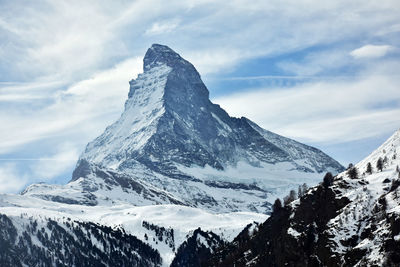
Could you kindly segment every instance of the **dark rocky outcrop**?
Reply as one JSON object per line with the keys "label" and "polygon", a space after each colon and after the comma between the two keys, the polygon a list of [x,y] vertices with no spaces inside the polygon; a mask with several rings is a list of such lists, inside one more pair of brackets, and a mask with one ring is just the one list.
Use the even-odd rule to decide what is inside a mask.
{"label": "dark rocky outcrop", "polygon": [[210,260],[202,264],[205,266],[253,266],[339,266],[340,264],[336,261],[335,254],[328,246],[328,237],[325,232],[329,220],[337,215],[338,211],[348,204],[349,200],[344,197],[338,199],[332,189],[318,186],[311,192],[302,197],[298,206],[286,206],[275,211],[267,221],[259,226],[257,231],[251,235],[241,233],[232,243],[227,245],[216,252]]}
{"label": "dark rocky outcrop", "polygon": [[178,248],[176,256],[170,266],[173,267],[198,267],[202,266],[202,263],[206,261],[212,254],[215,250],[225,244],[223,240],[219,236],[212,232],[206,232],[198,228],[193,233],[182,245]]}

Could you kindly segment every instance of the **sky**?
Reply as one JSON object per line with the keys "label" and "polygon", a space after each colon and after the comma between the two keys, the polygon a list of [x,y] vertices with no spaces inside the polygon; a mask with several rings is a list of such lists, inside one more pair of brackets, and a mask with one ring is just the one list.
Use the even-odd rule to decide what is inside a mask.
{"label": "sky", "polygon": [[209,90],[213,102],[221,105],[230,115],[238,117],[245,116],[266,129],[319,148],[344,165],[357,162],[369,154],[400,127],[400,3],[396,0],[368,1],[266,0],[258,1],[211,1],[205,0],[173,1],[152,0],[132,1],[50,1],[0,1],[0,193],[20,193],[28,184],[39,182],[64,184],[69,181],[76,162],[87,143],[99,135],[121,115],[129,88],[128,82],[142,72],[142,58],[153,42],[168,45],[196,67]]}

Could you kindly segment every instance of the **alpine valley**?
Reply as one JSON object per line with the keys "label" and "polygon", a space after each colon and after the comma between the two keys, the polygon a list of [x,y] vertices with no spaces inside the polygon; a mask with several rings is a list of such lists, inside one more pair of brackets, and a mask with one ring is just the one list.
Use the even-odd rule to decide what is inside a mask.
{"label": "alpine valley", "polygon": [[[195,67],[167,46],[153,44],[144,57],[143,73],[129,82],[130,88],[124,111],[119,119],[88,145],[80,157],[69,183],[65,185],[35,184],[29,186],[20,195],[0,194],[0,266],[234,266],[300,266],[333,266],[356,265],[397,266],[400,262],[400,226],[398,188],[400,182],[398,175],[400,133],[396,132],[385,144],[351,169],[359,173],[355,178],[336,161],[317,149],[265,130],[249,119],[231,117],[218,105],[211,102],[208,91]],[[300,198],[282,207],[271,209],[275,199],[283,197],[305,183],[312,187],[302,193]],[[380,170],[365,171],[369,162],[375,165],[379,158],[385,159]],[[331,182],[320,184],[327,171],[335,175]]]}

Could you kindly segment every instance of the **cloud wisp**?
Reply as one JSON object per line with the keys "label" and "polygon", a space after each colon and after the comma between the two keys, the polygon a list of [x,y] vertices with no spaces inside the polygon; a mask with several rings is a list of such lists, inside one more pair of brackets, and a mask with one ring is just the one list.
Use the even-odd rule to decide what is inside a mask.
{"label": "cloud wisp", "polygon": [[23,158],[19,157],[13,158],[0,158],[0,193],[9,192],[16,192],[20,190],[29,183],[47,181],[65,173],[75,165],[80,152],[76,144],[70,143],[62,143],[55,146],[55,153],[35,158]]}
{"label": "cloud wisp", "polygon": [[350,52],[350,55],[357,59],[368,58],[379,58],[384,56],[395,49],[396,48],[390,45],[365,45]]}
{"label": "cloud wisp", "polygon": [[[398,88],[400,77],[376,73],[371,75],[370,73],[350,80],[340,80],[314,81],[284,89],[261,88],[232,95],[223,96],[213,100],[220,104],[231,114],[237,116],[246,116],[258,123],[265,128],[302,141],[317,143],[341,143],[368,138],[393,131],[400,126],[400,92]],[[392,68],[399,68],[397,64]]]}
{"label": "cloud wisp", "polygon": [[16,163],[11,163],[9,162],[4,164],[0,164],[0,193],[2,193],[15,192],[19,190],[29,181],[28,177],[24,176],[17,172],[17,167]]}
{"label": "cloud wisp", "polygon": [[[9,105],[0,105],[0,111],[8,115],[0,117],[0,125],[7,125],[7,131],[0,131],[0,153],[7,153],[16,149],[25,144],[47,138],[57,135],[66,137],[69,134],[78,132],[82,139],[93,138],[103,130],[105,123],[110,123],[119,116],[123,108],[123,104],[126,98],[129,86],[128,81],[136,76],[141,70],[141,60],[137,58],[133,58],[125,61],[106,71],[103,71],[93,75],[90,79],[79,82],[63,91],[55,92],[51,97],[52,100],[46,105],[37,107],[33,104],[18,105],[18,108],[10,110]],[[36,98],[48,97],[48,90],[43,90],[34,94]],[[15,93],[17,97],[25,98],[25,89],[20,93]],[[22,129],[30,129],[27,131]]]}
{"label": "cloud wisp", "polygon": [[156,22],[152,24],[151,28],[147,29],[145,33],[147,35],[152,35],[165,34],[169,33],[175,29],[176,28],[177,28],[180,22],[179,19],[175,19],[167,21]]}

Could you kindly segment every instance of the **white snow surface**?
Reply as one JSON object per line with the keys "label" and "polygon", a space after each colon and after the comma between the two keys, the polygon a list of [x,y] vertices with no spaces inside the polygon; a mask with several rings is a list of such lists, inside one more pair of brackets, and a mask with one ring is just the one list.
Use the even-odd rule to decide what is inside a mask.
{"label": "white snow surface", "polygon": [[254,166],[244,161],[240,161],[234,166],[227,166],[224,170],[220,170],[213,168],[208,165],[204,167],[197,166],[187,167],[180,165],[176,166],[183,172],[194,176],[205,181],[210,180],[250,184],[252,183],[256,183],[267,190],[274,191],[279,191],[283,190],[287,194],[289,188],[292,188],[303,183],[316,184],[322,180],[322,174],[318,173],[308,173],[293,169],[292,163],[288,162],[281,162],[274,164],[260,162],[258,166]]}
{"label": "white snow surface", "polygon": [[300,233],[294,229],[290,227],[289,226],[287,233],[291,235],[296,238],[300,236],[302,234]]}
{"label": "white snow surface", "polygon": [[[184,181],[170,178],[150,170],[139,163],[128,175],[135,181],[146,189],[140,193],[133,190],[116,185],[107,184],[104,180],[92,174],[84,178],[80,178],[65,185],[57,185],[35,184],[28,187],[22,194],[49,200],[54,197],[66,197],[77,203],[85,203],[89,194],[96,197],[96,204],[110,206],[117,204],[123,204],[139,206],[181,203],[190,206],[197,198],[210,197],[213,201],[196,203],[198,207],[214,212],[225,213],[231,211],[253,211],[263,213],[267,212],[267,207],[264,206],[265,202],[273,203],[276,198],[283,198],[292,189],[297,189],[298,185],[305,183],[312,186],[321,181],[321,174],[315,173],[306,173],[291,169],[292,165],[288,163],[267,164],[263,163],[261,167],[256,167],[244,162],[240,162],[235,166],[229,167],[221,171],[209,166],[204,167],[194,166],[189,168],[181,165],[177,166],[179,170],[195,177],[202,181]],[[224,188],[208,186],[206,182],[224,182],[259,186],[260,190]],[[214,201],[218,202],[217,206]]]}
{"label": "white snow surface", "polygon": [[[199,227],[205,231],[211,231],[219,235],[227,241],[232,241],[235,236],[248,224],[254,222],[264,222],[269,216],[261,214],[246,212],[236,212],[216,214],[205,211],[201,209],[176,205],[154,205],[138,207],[131,205],[122,204],[113,206],[91,206],[64,204],[39,199],[34,197],[6,194],[0,194],[0,213],[8,216],[12,218],[14,224],[17,228],[22,214],[44,222],[48,218],[62,222],[69,218],[78,221],[88,221],[97,223],[115,228],[123,228],[126,232],[135,236],[144,242],[147,243],[159,251],[163,260],[163,266],[169,266],[175,255],[175,251],[165,243],[158,241],[154,231],[149,230],[142,226],[143,221],[168,229],[173,229],[175,241],[174,245],[176,250],[193,231]],[[145,233],[149,239],[145,239]]]}
{"label": "white snow surface", "polygon": [[110,154],[111,151],[114,155],[122,154],[129,150],[137,150],[141,148],[151,136],[155,133],[158,119],[165,112],[164,103],[164,88],[166,84],[168,75],[171,72],[171,68],[161,63],[160,65],[151,69],[144,73],[138,75],[138,77],[135,81],[135,89],[132,96],[125,102],[125,110],[117,121],[106,129],[104,133],[93,141],[89,143],[86,150],[80,157],[95,163],[101,163],[105,166],[113,166],[114,169],[118,168],[119,163],[117,159]]}

